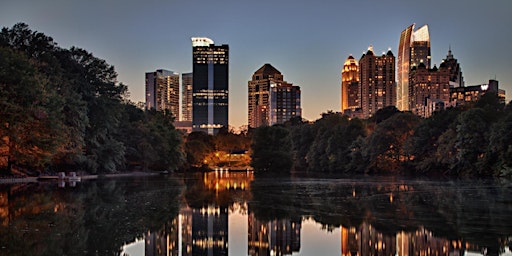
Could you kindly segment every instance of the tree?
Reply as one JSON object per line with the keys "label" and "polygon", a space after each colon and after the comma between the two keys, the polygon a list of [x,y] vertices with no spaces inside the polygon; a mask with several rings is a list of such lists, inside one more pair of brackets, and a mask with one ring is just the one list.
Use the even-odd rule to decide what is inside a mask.
{"label": "tree", "polygon": [[39,73],[34,64],[21,53],[16,52],[4,47],[0,47],[0,114],[2,118],[0,128],[0,146],[7,170],[12,171],[13,166],[23,167],[27,170],[34,168],[41,171],[48,165],[65,139],[62,135],[64,128],[60,115],[62,98],[55,93],[47,77],[43,74]]}
{"label": "tree", "polygon": [[290,141],[289,131],[285,128],[280,126],[261,126],[263,127],[256,128],[253,136],[252,153],[252,160],[251,164],[257,171],[268,172],[289,172],[292,166],[291,142]]}
{"label": "tree", "polygon": [[486,174],[487,170],[482,170],[478,168],[479,162],[484,158],[485,154],[486,145],[488,145],[488,140],[487,136],[489,124],[486,119],[486,114],[484,110],[479,108],[474,108],[460,114],[457,120],[456,133],[457,131],[455,146],[458,152],[457,157],[457,167],[459,173],[468,174]]}
{"label": "tree", "polygon": [[215,145],[212,136],[205,133],[196,131],[189,134],[186,139],[185,146],[185,151],[187,162],[190,166],[195,167],[201,167],[206,164],[204,161],[207,155],[213,153],[215,149]]}
{"label": "tree", "polygon": [[405,162],[410,161],[410,155],[408,155],[405,149],[407,139],[413,134],[414,130],[420,121],[419,117],[411,113],[398,113],[379,123],[372,134],[366,138],[366,141],[362,156],[367,160],[369,170],[374,171],[389,171],[394,172]]}
{"label": "tree", "polygon": [[[440,141],[440,137],[450,128],[461,112],[460,108],[451,108],[440,112],[436,112],[428,118],[423,120],[416,128],[412,137],[411,137],[406,149],[408,153],[413,157],[413,165],[417,171],[425,173],[440,170],[445,171],[448,167],[442,165],[440,157],[448,156],[451,153],[447,152],[441,155],[438,154],[438,148],[443,145]],[[443,142],[447,142],[451,137],[447,137],[442,139]]]}

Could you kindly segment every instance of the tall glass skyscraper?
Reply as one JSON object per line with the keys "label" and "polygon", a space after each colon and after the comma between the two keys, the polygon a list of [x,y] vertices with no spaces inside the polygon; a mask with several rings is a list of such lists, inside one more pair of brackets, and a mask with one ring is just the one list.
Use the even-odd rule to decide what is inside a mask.
{"label": "tall glass skyscraper", "polygon": [[410,102],[411,92],[409,82],[409,77],[411,69],[415,66],[417,67],[420,63],[424,63],[427,68],[430,68],[431,55],[430,46],[430,40],[429,36],[428,25],[425,25],[414,31],[415,24],[413,24],[402,31],[400,38],[398,50],[397,71],[398,80],[397,87],[397,108],[402,111],[406,111],[410,110]]}
{"label": "tall glass skyscraper", "polygon": [[212,135],[217,133],[220,128],[224,127],[228,127],[228,108],[229,52],[229,46],[225,44],[223,45],[214,45],[213,39],[192,37],[193,55],[193,81],[192,85],[193,89],[192,102],[192,127],[193,131],[203,131]]}

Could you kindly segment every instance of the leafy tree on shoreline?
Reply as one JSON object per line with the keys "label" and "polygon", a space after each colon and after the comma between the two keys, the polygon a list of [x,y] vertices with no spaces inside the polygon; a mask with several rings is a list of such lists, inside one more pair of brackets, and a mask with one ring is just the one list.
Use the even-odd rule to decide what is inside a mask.
{"label": "leafy tree on shoreline", "polygon": [[[154,147],[154,154],[143,158],[149,169],[174,169],[182,164],[181,138],[166,114],[143,112],[137,122],[127,123],[121,119],[127,116],[126,111],[138,112],[129,107],[131,103],[125,102],[127,87],[118,81],[114,67],[85,50],[73,47],[69,49],[61,49],[51,38],[41,33],[30,30],[26,24],[20,23],[10,28],[3,28],[0,34],[1,65],[0,76],[1,93],[0,104],[4,106],[2,116],[3,125],[0,131],[1,142],[0,152],[19,153],[7,155],[7,163],[0,163],[1,167],[9,169],[14,165],[23,167],[27,171],[37,169],[38,173],[45,170],[56,171],[81,171],[98,174],[115,172],[126,169],[127,163],[135,160],[125,158],[134,156],[133,148],[143,149],[144,145]],[[138,136],[130,133],[141,131],[147,144],[140,140],[135,148],[131,143],[130,136]],[[121,121],[131,127],[120,127]]]}
{"label": "leafy tree on shoreline", "polygon": [[44,74],[39,73],[34,64],[22,54],[13,51],[7,48],[0,47],[0,114],[2,121],[0,132],[0,148],[4,148],[2,155],[6,160],[7,170],[11,172],[13,167],[26,169],[35,168],[40,171],[50,162],[65,139],[62,135],[64,128],[60,115],[62,98],[52,90],[52,86]]}

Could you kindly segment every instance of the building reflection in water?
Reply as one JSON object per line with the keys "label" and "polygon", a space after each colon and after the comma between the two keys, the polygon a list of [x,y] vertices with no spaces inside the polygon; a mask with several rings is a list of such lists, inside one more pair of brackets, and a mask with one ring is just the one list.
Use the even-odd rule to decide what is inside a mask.
{"label": "building reflection in water", "polygon": [[254,256],[281,255],[290,255],[294,252],[300,252],[300,247],[301,219],[296,220],[282,219],[284,220],[262,221],[256,219],[253,213],[250,213],[248,219],[248,249],[249,255]]}
{"label": "building reflection in water", "polygon": [[396,255],[396,237],[378,232],[371,224],[364,223],[357,227],[349,227],[351,228],[341,227],[341,242],[342,256],[352,256],[375,255],[381,255],[385,256],[390,255]]}
{"label": "building reflection in water", "polygon": [[465,252],[482,252],[479,248],[468,243],[435,237],[432,232],[422,227],[415,231],[409,232],[402,231],[391,235],[387,235],[380,233],[371,225],[364,223],[357,227],[341,227],[341,244],[342,256],[384,255],[412,256],[415,255],[439,255],[454,256],[465,255]]}
{"label": "building reflection in water", "polygon": [[178,217],[172,220],[169,225],[159,231],[154,232],[150,231],[145,235],[145,256],[151,256],[180,255],[182,256],[197,255],[206,255],[210,256],[217,255],[228,255],[228,209],[224,207],[209,206],[201,209],[192,209],[187,206],[183,206],[180,210]]}
{"label": "building reflection in water", "polygon": [[[182,256],[207,255],[228,255],[228,224],[229,206],[217,206],[214,202],[203,208],[191,208],[185,202],[180,208],[179,215],[158,231],[148,231],[145,235],[145,256],[173,255]],[[341,227],[341,256],[352,256],[379,255],[387,256],[440,255],[452,256],[463,255],[468,251],[482,253],[482,249],[463,241],[457,241],[435,237],[433,233],[423,227],[411,232],[401,231],[390,235],[379,231],[371,224],[364,222],[359,227]],[[302,219],[259,220],[250,209],[246,209],[248,231],[247,235],[248,255],[255,256],[288,255],[301,252],[301,237]],[[250,183],[254,178],[252,172],[238,172],[217,171],[204,174],[202,182],[206,190],[218,193],[228,193],[234,195],[239,192],[250,191]],[[389,203],[394,204],[393,192],[410,191],[412,187],[404,186],[388,188]],[[6,194],[0,197],[0,215],[5,204]],[[359,196],[353,188],[352,196]],[[246,205],[246,201],[242,199],[241,203]]]}

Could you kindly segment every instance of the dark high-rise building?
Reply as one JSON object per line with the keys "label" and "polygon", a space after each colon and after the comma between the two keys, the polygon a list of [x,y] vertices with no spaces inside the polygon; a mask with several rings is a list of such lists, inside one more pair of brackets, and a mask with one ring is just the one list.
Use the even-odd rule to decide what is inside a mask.
{"label": "dark high-rise building", "polygon": [[271,81],[270,85],[268,118],[269,122],[269,125],[279,124],[283,124],[291,119],[295,117],[301,117],[302,110],[301,109],[301,92],[299,86],[295,86],[286,82],[280,82],[278,83]]}
{"label": "dark high-rise building", "polygon": [[205,38],[192,38],[193,54],[193,81],[192,85],[193,89],[192,102],[192,126],[194,131],[203,131],[209,134],[216,134],[221,127],[228,127],[228,106],[229,74],[229,46],[225,44],[223,45],[214,45],[213,39]]}
{"label": "dark high-rise building", "polygon": [[360,95],[359,72],[359,67],[357,61],[350,55],[345,62],[341,73],[342,75],[342,82],[341,86],[342,88],[341,103],[342,107],[341,109],[342,113],[348,110],[355,110],[360,108]]}
{"label": "dark high-rise building", "polygon": [[269,125],[269,107],[270,85],[271,82],[279,83],[283,82],[283,76],[280,71],[279,71],[270,64],[265,64],[252,75],[252,80],[248,82],[248,121],[249,127],[255,128],[264,125]]}
{"label": "dark high-rise building", "polygon": [[378,57],[374,55],[373,48],[370,46],[367,52],[363,55],[359,61],[361,93],[361,102],[362,114],[364,118],[371,117],[378,110],[388,106],[395,106],[396,102],[395,62],[395,58],[393,54],[390,50],[385,54]]}
{"label": "dark high-rise building", "polygon": [[146,73],[145,77],[146,89],[146,109],[155,109],[159,111],[168,110],[172,113],[176,120],[179,120],[179,74],[175,73],[176,72],[160,69],[154,72],[150,72]]}
{"label": "dark high-rise building", "polygon": [[428,28],[427,24],[415,31],[415,24],[413,24],[402,31],[400,38],[398,50],[397,71],[398,79],[396,98],[397,96],[396,104],[398,109],[402,111],[406,111],[410,110],[410,101],[409,99],[410,95],[409,76],[411,68],[422,63],[428,68],[430,68],[431,55],[430,50],[430,41]]}
{"label": "dark high-rise building", "polygon": [[454,58],[452,54],[451,47],[450,47],[447,55],[443,62],[446,67],[448,68],[450,75],[450,87],[464,87],[464,82],[460,65],[457,60],[457,59]]}
{"label": "dark high-rise building", "polygon": [[409,80],[411,92],[410,102],[411,110],[414,114],[424,117],[429,117],[433,112],[444,109],[450,102],[450,73],[444,62],[441,64],[439,68],[435,67],[431,69],[427,68],[424,63],[420,63],[418,67],[412,67]]}
{"label": "dark high-rise building", "polygon": [[182,117],[181,121],[186,121],[191,122],[192,120],[192,106],[193,84],[193,73],[183,73],[182,76]]}

